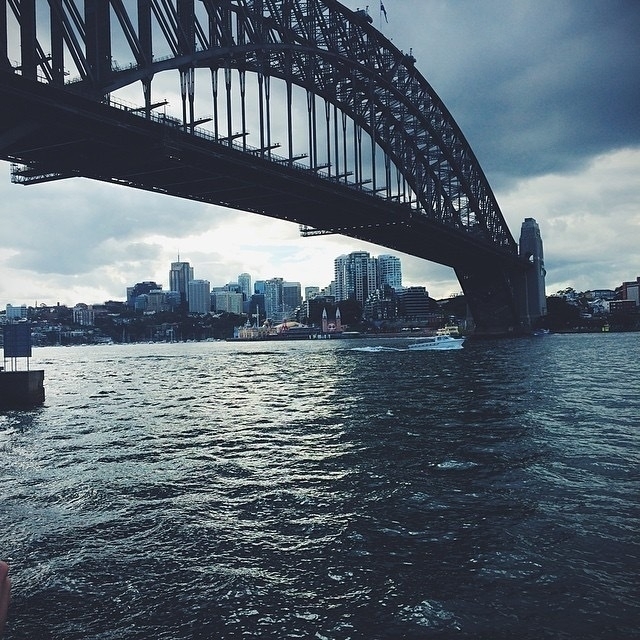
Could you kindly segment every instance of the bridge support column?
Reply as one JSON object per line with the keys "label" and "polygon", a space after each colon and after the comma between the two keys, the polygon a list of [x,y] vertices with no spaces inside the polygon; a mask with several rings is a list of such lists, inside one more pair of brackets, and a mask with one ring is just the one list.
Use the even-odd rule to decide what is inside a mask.
{"label": "bridge support column", "polygon": [[521,319],[518,311],[515,293],[517,274],[509,273],[498,264],[478,264],[473,266],[456,267],[455,271],[462,288],[475,325],[475,334],[480,335],[505,335],[516,334],[523,330]]}
{"label": "bridge support column", "polygon": [[497,263],[467,263],[454,269],[461,285],[475,324],[476,333],[482,335],[496,335],[525,333],[531,330],[546,313],[545,273],[542,241],[538,225],[533,218],[526,218],[522,224],[519,248],[520,257],[523,258],[521,267],[506,267]]}
{"label": "bridge support column", "polygon": [[534,218],[526,218],[522,224],[519,245],[519,252],[521,257],[526,259],[529,267],[522,275],[517,290],[517,296],[520,316],[526,319],[528,326],[534,326],[539,319],[547,313],[546,302],[545,279],[546,273],[544,265],[543,245],[539,227]]}

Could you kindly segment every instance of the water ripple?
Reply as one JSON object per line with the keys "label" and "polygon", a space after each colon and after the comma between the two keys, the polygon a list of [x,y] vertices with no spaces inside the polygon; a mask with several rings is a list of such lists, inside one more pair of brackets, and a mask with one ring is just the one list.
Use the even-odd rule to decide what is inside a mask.
{"label": "water ripple", "polygon": [[[640,376],[635,335],[551,336],[546,339],[467,344],[464,350],[443,354],[407,351],[405,341],[178,344],[36,350],[35,358],[46,370],[47,402],[36,411],[0,413],[1,554],[11,563],[15,586],[7,639],[233,638],[422,639],[426,637],[632,638],[637,629],[638,503],[640,450],[636,420],[640,407],[634,382]],[[613,380],[606,367],[591,365],[594,350],[626,376]]]}

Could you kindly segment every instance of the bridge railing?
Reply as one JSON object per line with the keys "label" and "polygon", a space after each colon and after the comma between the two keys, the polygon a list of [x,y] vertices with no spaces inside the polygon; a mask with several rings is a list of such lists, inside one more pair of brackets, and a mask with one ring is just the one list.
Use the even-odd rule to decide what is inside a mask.
{"label": "bridge railing", "polygon": [[[264,154],[260,148],[247,145],[241,145],[225,138],[223,142],[211,132],[201,127],[185,127],[181,120],[177,117],[151,112],[147,115],[144,109],[135,104],[108,96],[104,103],[110,106],[145,119],[149,119],[171,129],[188,130],[188,133],[217,144],[222,145],[243,153],[249,153],[306,175],[313,174],[324,180],[350,188],[365,193],[370,196],[389,201],[390,199],[361,184],[356,184],[343,181],[341,177],[334,176],[325,171],[312,169],[303,164],[273,153]],[[406,207],[414,209],[413,204],[401,203]]]}
{"label": "bridge railing", "polygon": [[[212,132],[201,127],[185,125],[180,118],[151,111],[120,98],[115,99],[109,93],[103,100],[104,104],[130,113],[173,129],[179,129],[184,132],[240,152],[256,156],[305,175],[312,174],[325,181],[351,189],[386,202],[392,202],[414,212],[421,209],[419,202],[412,198],[406,199],[399,193],[390,192],[388,187],[385,194],[382,189],[371,189],[363,182],[349,182],[345,175],[333,175],[319,167],[311,167],[292,159],[271,152],[265,154],[263,149],[246,144],[238,144],[228,137],[218,137]],[[128,74],[141,68],[137,62],[121,65],[113,58],[110,67],[115,74]],[[83,78],[79,76],[65,79],[64,86],[75,92],[82,93]],[[173,53],[162,56],[153,56],[153,63],[157,64],[174,59]],[[35,80],[46,84],[50,84],[51,80],[39,71]],[[20,66],[14,66],[14,72],[20,73]],[[19,171],[14,177],[19,180]],[[200,47],[196,43],[196,51]]]}

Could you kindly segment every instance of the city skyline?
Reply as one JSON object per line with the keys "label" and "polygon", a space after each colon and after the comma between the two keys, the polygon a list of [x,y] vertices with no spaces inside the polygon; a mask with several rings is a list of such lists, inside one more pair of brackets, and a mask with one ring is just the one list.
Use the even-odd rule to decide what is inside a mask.
{"label": "city skyline", "polygon": [[[401,259],[387,253],[372,257],[368,252],[355,252],[334,258],[334,280],[322,287],[314,285],[303,288],[299,281],[288,281],[278,276],[262,279],[244,271],[224,284],[194,277],[197,269],[187,260],[179,260],[171,263],[168,277],[169,287],[165,289],[164,284],[149,280],[138,282],[127,287],[126,292],[127,306],[138,306],[137,296],[153,297],[152,309],[156,306],[156,296],[160,294],[172,295],[187,305],[189,312],[204,313],[209,311],[228,310],[230,297],[238,293],[247,303],[255,294],[264,296],[264,311],[269,317],[281,313],[286,316],[304,301],[316,295],[334,295],[338,301],[354,298],[363,304],[368,296],[385,286],[390,286],[397,290],[403,289]],[[214,307],[212,301],[220,296],[227,298],[222,306]],[[205,309],[207,297],[212,300],[210,309]],[[146,301],[143,308],[147,310]]]}
{"label": "city skyline", "polygon": [[[522,221],[529,216],[538,221],[544,243],[548,294],[572,285],[575,289],[612,288],[637,275],[639,261],[636,240],[640,224],[640,135],[637,74],[640,57],[635,34],[640,26],[640,7],[628,1],[586,6],[579,1],[506,3],[497,1],[475,6],[451,2],[435,5],[396,0],[385,4],[389,22],[381,21],[375,6],[370,10],[376,26],[402,50],[411,50],[419,70],[436,90],[468,139],[492,187],[513,235],[517,236]],[[16,304],[97,302],[120,297],[129,283],[149,279],[165,282],[166,265],[179,253],[198,266],[199,276],[226,282],[244,270],[268,278],[278,274],[287,280],[323,287],[332,280],[333,264],[325,257],[364,250],[377,255],[389,250],[338,236],[300,238],[297,225],[260,216],[79,179],[26,187],[10,183],[8,162],[0,164],[0,192],[2,199],[0,249],[0,301]],[[446,297],[461,290],[451,269],[395,252],[402,261],[405,285],[425,285],[435,298]],[[171,95],[170,103],[177,108],[180,98]],[[350,9],[358,8],[357,2],[344,2]]]}
{"label": "city skyline", "polygon": [[[307,292],[318,294],[332,290],[337,299],[347,299],[340,294],[353,288],[357,299],[363,303],[370,294],[383,285],[389,285],[396,289],[407,289],[413,287],[423,287],[429,293],[429,283],[403,283],[402,262],[400,258],[389,253],[376,256],[362,250],[339,255],[333,259],[333,280],[324,284],[303,285],[300,281],[286,279],[278,275],[262,277],[244,271],[224,281],[208,277],[202,278],[196,277],[196,266],[179,254],[170,264],[166,280],[146,278],[127,284],[124,295],[98,301],[77,300],[70,304],[59,301],[53,302],[40,299],[35,301],[33,305],[28,301],[0,300],[0,311],[6,307],[52,306],[59,304],[70,307],[78,305],[100,305],[108,301],[123,301],[130,305],[134,302],[135,291],[142,285],[145,293],[156,291],[165,295],[176,294],[192,310],[189,301],[190,283],[206,284],[209,295],[219,294],[229,286],[234,285],[240,289],[247,301],[252,295],[260,293],[258,286],[276,280],[288,285],[297,284],[303,301],[308,299]],[[534,239],[527,242],[543,243],[536,220],[526,219],[523,225],[535,229]],[[629,280],[630,276],[609,287],[588,287],[581,291],[602,290],[612,290]],[[374,281],[373,290],[366,280],[371,277]],[[549,291],[547,286],[546,297],[562,290]],[[451,296],[429,296],[438,299],[443,299]],[[539,291],[534,295],[543,296],[544,291]],[[539,267],[544,271],[544,260]],[[200,313],[204,312],[200,301]],[[575,289],[571,285],[565,289]]]}

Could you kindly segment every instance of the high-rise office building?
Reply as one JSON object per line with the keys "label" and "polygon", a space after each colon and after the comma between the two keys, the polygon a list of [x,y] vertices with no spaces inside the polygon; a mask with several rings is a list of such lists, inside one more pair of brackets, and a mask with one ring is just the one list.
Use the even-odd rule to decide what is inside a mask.
{"label": "high-rise office building", "polygon": [[210,282],[206,280],[195,280],[195,279],[188,282],[188,294],[187,296],[189,313],[205,314],[210,312],[211,308],[210,289]]}
{"label": "high-rise office building", "polygon": [[[268,280],[264,281],[264,291],[265,311],[266,317],[270,319],[274,322],[281,322],[283,318],[283,278],[273,278]],[[256,283],[256,288],[258,284]]]}
{"label": "high-rise office building", "polygon": [[188,283],[194,279],[194,271],[188,262],[177,261],[172,263],[169,276],[169,287],[171,291],[175,291],[180,293],[182,302],[188,301]]}
{"label": "high-rise office building", "polygon": [[402,288],[402,275],[400,259],[395,256],[389,255],[381,255],[377,257],[378,271],[378,284],[380,288],[387,285],[398,291]]}
{"label": "high-rise office building", "polygon": [[147,294],[153,291],[162,290],[162,286],[153,281],[143,281],[145,282],[140,282],[131,287],[127,287],[127,306],[131,307],[135,307],[135,300],[138,296]]}
{"label": "high-rise office building", "polygon": [[6,318],[9,320],[27,319],[28,315],[28,310],[26,305],[24,304],[20,306],[14,306],[10,304],[6,304]]}
{"label": "high-rise office building", "polygon": [[[298,282],[287,282],[280,278],[273,278],[264,282],[264,293],[265,315],[274,322],[281,322],[291,317],[293,311],[302,305],[301,289],[301,284]],[[256,291],[258,288],[258,283],[256,283]]]}
{"label": "high-rise office building", "polygon": [[377,261],[367,252],[353,252],[347,255],[340,256],[334,260],[336,293],[336,300],[354,299],[363,304],[366,300],[378,287],[377,268]]}
{"label": "high-rise office building", "polygon": [[294,311],[300,307],[302,303],[301,286],[301,282],[288,282],[284,281],[282,285],[283,307],[283,311],[290,315]]}
{"label": "high-rise office building", "polygon": [[211,293],[212,309],[217,312],[227,312],[237,314],[241,314],[243,311],[243,294],[238,292],[230,291],[216,291],[215,293]]}
{"label": "high-rise office building", "polygon": [[251,275],[247,273],[243,273],[238,275],[237,281],[245,300],[249,300],[253,292],[251,286]]}

